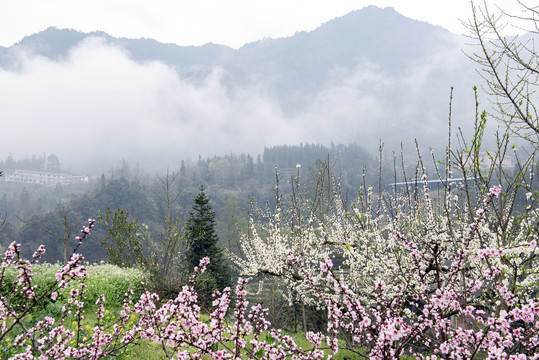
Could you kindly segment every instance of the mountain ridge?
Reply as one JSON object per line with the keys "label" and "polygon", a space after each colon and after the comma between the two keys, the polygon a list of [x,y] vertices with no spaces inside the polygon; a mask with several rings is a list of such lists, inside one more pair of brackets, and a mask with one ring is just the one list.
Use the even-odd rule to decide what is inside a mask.
{"label": "mountain ridge", "polygon": [[[102,99],[104,105],[86,105],[84,95],[79,95],[67,122],[87,118],[103,118],[106,124],[128,127],[142,143],[149,138],[158,137],[157,128],[177,135],[178,139],[170,140],[166,149],[163,141],[155,140],[157,154],[172,154],[179,149],[206,156],[217,153],[240,152],[260,153],[264,146],[305,142],[326,144],[361,142],[365,148],[377,148],[381,138],[397,151],[401,141],[417,137],[429,146],[440,148],[446,135],[449,88],[453,87],[462,94],[465,111],[454,108],[455,128],[474,115],[473,100],[474,71],[461,51],[461,39],[441,27],[405,17],[393,9],[370,6],[331,20],[310,31],[300,31],[288,37],[262,39],[234,49],[224,45],[210,43],[200,46],[181,46],[145,38],[134,39],[113,37],[101,31],[85,33],[67,29],[48,28],[41,32],[26,37],[9,48],[0,48],[0,71],[26,73],[19,67],[38,58],[45,58],[62,79],[57,97],[61,101],[67,85],[92,98]],[[97,75],[72,84],[65,80],[64,68],[71,69],[77,60],[96,57],[95,53],[109,48],[122,51],[103,51],[104,56],[116,56],[114,63],[124,64],[123,69],[89,68]],[[153,93],[131,100],[114,97],[133,92],[131,88],[123,89],[121,82],[132,83],[142,95],[146,90],[143,80],[157,86]],[[114,137],[115,151],[128,158],[127,149],[134,149],[133,143],[123,144]],[[116,73],[122,74],[125,67],[135,72],[126,78],[115,79]],[[202,133],[208,138],[204,143],[192,143],[192,139]],[[86,40],[97,37],[103,40],[86,48]],[[58,80],[52,78],[40,85],[47,89]],[[50,112],[55,114],[65,107],[60,103]],[[116,129],[103,135],[111,137],[122,132]],[[107,61],[98,57],[100,66],[108,67]],[[111,88],[120,88],[120,94],[111,94]],[[36,153],[59,151],[40,148]],[[145,124],[149,119],[162,127]],[[230,146],[218,152],[217,146]],[[154,143],[145,147],[154,151]],[[148,108],[135,110],[145,103]],[[98,114],[85,114],[90,109]],[[44,116],[40,113],[28,119]],[[84,69],[91,65],[84,61]]]}
{"label": "mountain ridge", "polygon": [[[244,44],[236,50],[240,49],[251,44],[270,39],[287,39],[301,33],[308,33],[313,32],[328,25],[330,26],[334,23],[358,14],[368,14],[369,17],[374,16],[374,20],[383,13],[386,15],[390,14],[396,17],[404,18],[420,24],[428,25],[430,27],[437,28],[449,33],[450,32],[440,26],[431,24],[427,22],[408,18],[400,14],[392,7],[381,7],[374,5],[369,5],[359,9],[353,10],[346,14],[334,18],[322,23],[312,30],[299,30],[294,34],[289,36],[274,38],[264,38],[250,42]],[[180,47],[190,48],[203,47],[207,45],[215,45],[225,47],[233,50],[235,49],[227,45],[215,43],[211,41],[201,45],[181,45],[170,42],[160,42],[160,41],[145,37],[134,38],[122,37],[115,37],[101,30],[94,30],[89,32],[85,32],[67,28],[59,28],[55,26],[50,26],[36,33],[26,35],[19,41],[10,46],[0,46],[0,48],[7,49],[19,45],[24,44],[36,36],[39,36],[45,34],[50,31],[66,31],[93,36],[100,36],[105,35],[108,37],[120,40],[153,40],[163,45],[172,45]]]}
{"label": "mountain ridge", "polygon": [[[392,8],[380,8],[372,5],[325,22],[313,30],[296,32],[293,36],[276,38],[266,38],[245,44],[236,50],[226,45],[216,44],[210,42],[199,46],[184,46],[171,43],[163,43],[150,38],[138,38],[114,37],[102,31],[82,32],[71,29],[61,29],[54,27],[50,27],[40,32],[26,36],[13,46],[0,48],[4,53],[0,52],[0,66],[3,62],[2,58],[5,53],[21,48],[29,49],[39,55],[54,59],[68,54],[69,50],[88,37],[100,37],[113,44],[121,46],[130,52],[135,60],[146,60],[151,59],[163,61],[167,64],[189,66],[198,63],[213,65],[226,65],[231,59],[235,63],[243,64],[242,58],[256,49],[268,50],[268,46],[278,47],[276,51],[281,51],[292,48],[297,42],[307,42],[323,41],[318,45],[345,48],[343,41],[351,41],[369,45],[371,51],[373,47],[369,40],[373,38],[379,39],[383,36],[382,41],[376,41],[377,46],[388,42],[391,36],[398,36],[401,43],[405,38],[401,29],[413,27],[417,29],[405,35],[412,39],[419,35],[431,35],[432,31],[449,34],[449,32],[440,27],[420,21],[407,18],[397,12]],[[344,33],[352,34],[351,38],[334,41]],[[377,62],[383,57],[385,53],[375,55]],[[176,57],[182,57],[188,59],[183,62]],[[394,32],[395,25],[399,27],[398,32]],[[392,42],[388,46],[394,47]],[[268,58],[267,53],[263,57]]]}

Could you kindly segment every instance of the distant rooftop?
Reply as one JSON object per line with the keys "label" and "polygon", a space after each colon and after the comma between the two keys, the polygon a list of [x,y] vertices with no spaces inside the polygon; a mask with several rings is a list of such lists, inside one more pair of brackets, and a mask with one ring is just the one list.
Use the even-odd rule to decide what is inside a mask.
{"label": "distant rooftop", "polygon": [[88,175],[73,175],[65,173],[56,173],[36,171],[26,170],[16,170],[10,174],[5,174],[5,181],[12,182],[26,183],[35,184],[50,184],[52,185],[59,184],[88,183]]}

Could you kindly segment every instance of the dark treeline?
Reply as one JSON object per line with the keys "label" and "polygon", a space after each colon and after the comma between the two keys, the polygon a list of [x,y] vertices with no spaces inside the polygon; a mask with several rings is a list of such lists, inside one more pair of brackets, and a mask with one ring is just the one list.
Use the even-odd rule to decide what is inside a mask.
{"label": "dark treeline", "polygon": [[[205,159],[201,158],[194,164],[182,160],[178,169],[169,169],[167,174],[158,175],[146,173],[138,167],[132,168],[124,159],[117,166],[91,180],[88,185],[45,185],[9,183],[0,178],[0,215],[4,220],[0,232],[0,244],[4,249],[13,241],[21,243],[28,256],[41,243],[48,248],[43,260],[50,262],[64,262],[64,247],[68,254],[75,245],[75,237],[87,218],[97,218],[109,208],[113,211],[121,207],[134,219],[151,228],[153,241],[158,241],[163,234],[163,213],[170,212],[177,218],[184,222],[201,185],[206,188],[215,210],[218,236],[221,246],[235,252],[239,236],[237,226],[246,226],[248,211],[253,200],[260,204],[273,203],[277,170],[280,180],[280,191],[284,193],[291,188],[289,184],[292,177],[297,176],[297,164],[301,165],[301,182],[307,187],[312,185],[324,163],[328,162],[333,173],[340,178],[344,193],[356,194],[361,184],[365,167],[372,181],[378,178],[378,160],[356,144],[326,146],[315,144],[274,146],[265,149],[262,156],[253,157],[247,154],[231,154]],[[54,155],[29,158],[17,161],[10,155],[1,165],[6,174],[17,169],[44,171],[61,171],[60,160]],[[97,225],[93,234],[81,250],[88,262],[106,261],[106,255],[98,240],[106,235],[103,226]],[[166,197],[175,199],[173,205],[166,210]]]}
{"label": "dark treeline", "polygon": [[15,170],[30,170],[35,171],[58,172],[62,172],[60,160],[57,155],[53,154],[48,155],[48,156],[44,154],[40,156],[33,155],[29,158],[25,158],[21,160],[15,160],[11,153],[9,154],[4,161],[0,159],[0,167],[5,173],[9,173]]}
{"label": "dark treeline", "polygon": [[303,163],[310,164],[314,163],[317,159],[325,159],[330,153],[334,156],[338,156],[338,152],[334,146],[332,146],[331,150],[325,146],[317,144],[301,144],[298,146],[290,146],[286,145],[280,146],[276,146],[264,149],[263,157],[264,163],[273,163],[277,165],[281,168],[294,168],[298,163],[301,164]]}

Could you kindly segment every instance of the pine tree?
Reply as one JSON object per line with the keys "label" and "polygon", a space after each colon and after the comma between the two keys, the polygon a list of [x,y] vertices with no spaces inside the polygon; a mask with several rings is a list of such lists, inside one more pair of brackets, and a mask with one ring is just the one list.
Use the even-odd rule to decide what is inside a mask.
{"label": "pine tree", "polygon": [[188,264],[191,269],[199,265],[199,260],[205,257],[210,257],[210,263],[203,277],[199,277],[198,286],[199,295],[204,295],[205,300],[211,301],[211,293],[215,290],[221,290],[228,286],[231,286],[230,273],[223,251],[218,245],[218,237],[215,231],[215,214],[209,198],[205,194],[203,185],[199,193],[194,200],[193,211],[189,213],[188,219],[186,224],[188,249],[186,254]]}

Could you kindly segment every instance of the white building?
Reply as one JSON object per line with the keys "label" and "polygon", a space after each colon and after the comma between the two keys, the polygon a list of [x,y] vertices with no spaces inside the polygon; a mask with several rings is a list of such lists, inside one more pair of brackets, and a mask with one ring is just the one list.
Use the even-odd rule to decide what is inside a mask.
{"label": "white building", "polygon": [[26,170],[16,170],[11,174],[4,174],[5,181],[24,183],[39,184],[63,184],[86,183],[88,182],[88,176],[86,175],[74,176],[70,174],[60,173],[55,173],[45,172]]}

